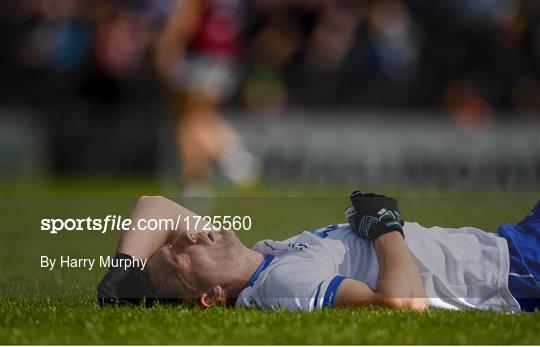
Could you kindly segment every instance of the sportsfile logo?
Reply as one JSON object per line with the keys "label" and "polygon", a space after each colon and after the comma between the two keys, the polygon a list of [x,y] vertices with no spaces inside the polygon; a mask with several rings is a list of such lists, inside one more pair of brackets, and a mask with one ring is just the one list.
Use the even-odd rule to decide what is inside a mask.
{"label": "sportsfile logo", "polygon": [[57,234],[61,231],[96,231],[104,234],[108,231],[121,231],[130,229],[132,222],[130,219],[124,219],[120,216],[114,215],[109,215],[104,218],[93,218],[89,216],[85,218],[69,218],[65,219],[55,218],[47,218],[41,219],[41,231],[47,231],[51,234]]}

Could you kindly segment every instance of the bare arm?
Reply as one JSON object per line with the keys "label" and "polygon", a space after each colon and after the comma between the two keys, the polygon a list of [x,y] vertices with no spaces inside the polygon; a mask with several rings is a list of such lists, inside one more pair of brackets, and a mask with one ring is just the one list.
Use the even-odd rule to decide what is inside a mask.
{"label": "bare arm", "polygon": [[[183,218],[187,216],[191,217],[196,216],[196,214],[172,201],[160,196],[142,196],[138,200],[129,217],[132,221],[132,226],[136,228],[135,230],[126,230],[121,233],[117,249],[117,253],[125,253],[137,258],[148,258],[154,254],[157,250],[165,244],[173,241],[183,232],[187,230],[187,225]],[[139,220],[160,219],[171,219],[176,222],[178,215],[181,215],[180,222],[177,229],[143,230],[137,229]],[[197,232],[201,230],[193,230],[193,225],[190,231]]]}
{"label": "bare arm", "polygon": [[364,283],[351,279],[344,280],[339,289],[336,296],[335,307],[381,305],[395,308],[410,309],[418,311],[427,311],[427,300],[419,272],[408,248],[402,236],[397,232],[390,232],[376,239],[374,243],[379,263],[379,273],[377,287],[375,291]]}
{"label": "bare arm", "polygon": [[[197,216],[194,213],[170,200],[160,196],[142,196],[138,200],[129,217],[132,222],[128,230],[122,231],[118,244],[117,253],[124,253],[130,256],[141,259],[148,259],[160,248],[167,243],[171,242],[188,229],[184,218]],[[126,302],[138,302],[137,299],[148,295],[148,288],[141,283],[140,278],[131,276],[137,268],[111,267],[97,286],[98,301],[101,305],[108,304],[116,304]],[[155,224],[163,229],[156,230],[140,230],[148,225],[144,224],[152,219],[174,220],[174,223]],[[190,228],[190,232],[196,233],[201,230]],[[176,220],[180,221],[176,228]],[[183,217],[178,218],[179,214]]]}

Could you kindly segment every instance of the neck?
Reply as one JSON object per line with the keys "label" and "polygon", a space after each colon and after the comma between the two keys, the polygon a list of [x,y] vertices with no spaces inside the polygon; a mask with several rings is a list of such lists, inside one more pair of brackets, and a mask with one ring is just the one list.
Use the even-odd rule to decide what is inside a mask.
{"label": "neck", "polygon": [[232,298],[237,298],[240,293],[245,287],[245,285],[259,266],[264,259],[263,254],[252,250],[246,247],[242,255],[239,262],[238,271],[237,276],[234,276],[234,280],[230,284],[227,289],[228,289],[228,296]]}

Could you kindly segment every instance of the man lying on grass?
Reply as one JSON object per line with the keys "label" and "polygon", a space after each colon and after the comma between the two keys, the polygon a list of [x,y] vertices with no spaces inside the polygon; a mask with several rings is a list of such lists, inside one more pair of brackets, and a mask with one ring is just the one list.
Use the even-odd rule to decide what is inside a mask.
{"label": "man lying on grass", "polygon": [[[183,303],[209,307],[217,305],[310,311],[314,309],[379,305],[399,309],[424,311],[431,307],[454,309],[490,309],[509,312],[530,311],[540,307],[540,201],[518,225],[502,225],[496,234],[469,227],[455,229],[438,227],[426,228],[416,223],[403,222],[396,200],[384,196],[354,192],[350,195],[352,204],[345,212],[350,223],[329,226],[294,236],[284,241],[266,240],[258,242],[252,249],[246,247],[232,231],[215,231],[187,230],[187,225],[179,225],[178,230],[144,231],[125,231],[120,237],[116,258],[150,258],[145,269],[110,269],[98,286],[98,299],[101,304],[134,302],[143,297],[167,301],[173,299]],[[141,197],[130,216],[133,221],[152,218],[173,218],[177,216],[195,216],[192,212],[163,197]]]}

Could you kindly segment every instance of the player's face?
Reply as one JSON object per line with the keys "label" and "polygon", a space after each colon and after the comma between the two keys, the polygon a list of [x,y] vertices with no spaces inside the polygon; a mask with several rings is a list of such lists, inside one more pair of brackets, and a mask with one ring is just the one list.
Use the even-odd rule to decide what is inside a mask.
{"label": "player's face", "polygon": [[[166,279],[168,285],[178,285],[178,292],[187,297],[197,297],[216,285],[221,285],[227,278],[228,269],[234,265],[235,248],[242,245],[240,241],[232,231],[212,231],[208,233],[196,233],[186,232],[181,234],[172,244],[162,247],[149,264],[151,272],[158,271],[158,277],[171,276],[178,276],[177,281],[172,282],[170,278]],[[176,271],[168,271],[172,265]]]}

